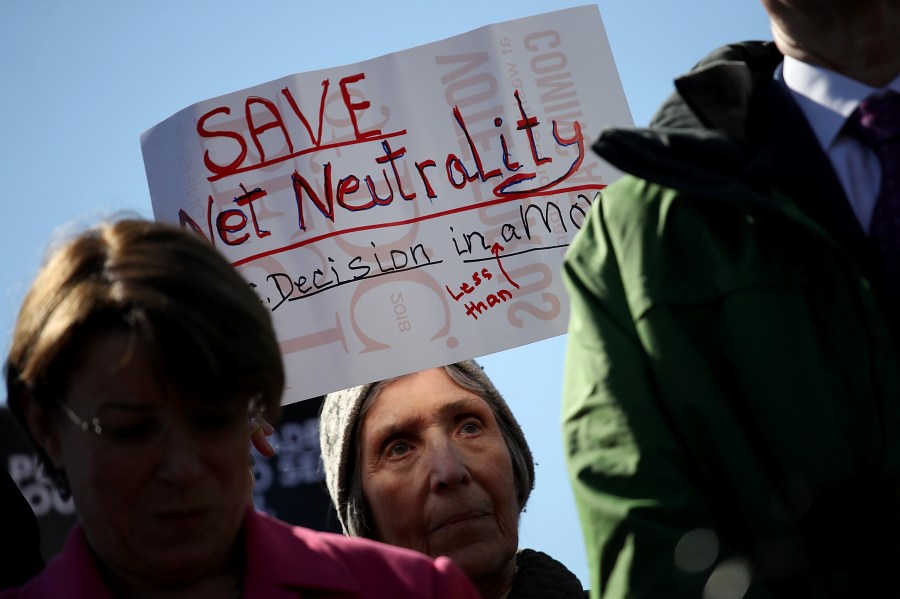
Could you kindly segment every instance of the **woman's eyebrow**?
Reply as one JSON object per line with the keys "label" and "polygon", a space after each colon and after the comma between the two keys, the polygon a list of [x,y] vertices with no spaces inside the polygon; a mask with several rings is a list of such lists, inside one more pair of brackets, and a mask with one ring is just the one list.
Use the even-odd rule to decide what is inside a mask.
{"label": "woman's eyebrow", "polygon": [[372,438],[379,440],[390,438],[403,433],[408,430],[407,420],[401,423],[393,422],[379,427],[371,432],[373,432]]}
{"label": "woman's eyebrow", "polygon": [[439,408],[438,413],[442,416],[450,416],[462,411],[466,411],[481,407],[480,399],[476,394],[463,396],[462,398],[448,402]]}
{"label": "woman's eyebrow", "polygon": [[[399,435],[406,434],[420,422],[425,421],[425,416],[417,413],[416,415],[411,415],[402,419],[382,424],[373,425],[371,432],[371,438],[380,441]],[[454,416],[458,413],[480,408],[480,399],[477,395],[471,394],[448,402],[439,407],[437,411],[438,416],[444,418]]]}
{"label": "woman's eyebrow", "polygon": [[401,419],[383,423],[374,423],[368,437],[380,444],[385,440],[400,435],[408,434],[411,429],[415,428],[418,423],[424,421],[421,415],[408,416]]}

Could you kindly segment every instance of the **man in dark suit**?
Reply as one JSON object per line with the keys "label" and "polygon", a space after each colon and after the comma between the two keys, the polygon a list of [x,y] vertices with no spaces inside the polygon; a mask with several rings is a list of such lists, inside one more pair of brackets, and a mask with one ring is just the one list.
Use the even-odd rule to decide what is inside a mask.
{"label": "man in dark suit", "polygon": [[898,597],[900,440],[900,227],[900,153],[895,126],[900,116],[900,2],[896,0],[762,0],[771,18],[775,43],[738,43],[716,51],[675,82],[676,90],[647,129],[604,131],[593,150],[627,174],[598,196],[566,259],[565,274],[572,301],[563,409],[566,450],[589,553],[593,597]]}

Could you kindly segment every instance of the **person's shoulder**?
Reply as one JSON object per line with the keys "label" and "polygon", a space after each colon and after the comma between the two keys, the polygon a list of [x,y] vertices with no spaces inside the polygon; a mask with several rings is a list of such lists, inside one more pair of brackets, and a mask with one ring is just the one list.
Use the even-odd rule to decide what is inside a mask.
{"label": "person's shoulder", "polygon": [[341,554],[347,557],[356,556],[374,558],[381,556],[399,559],[409,559],[413,561],[429,561],[428,557],[419,553],[361,538],[349,537],[335,533],[315,530],[300,526],[296,526],[260,512],[257,519],[261,528],[269,538],[269,542],[298,543],[314,551],[319,552],[323,551],[332,554]]}
{"label": "person's shoulder", "polygon": [[584,590],[578,577],[568,569],[565,565],[543,552],[530,549],[520,549],[516,556],[517,571],[509,598],[543,597],[556,597],[579,598],[584,596]]}
{"label": "person's shoulder", "polygon": [[637,175],[625,173],[616,181],[607,187],[593,198],[589,214],[571,246],[567,257],[572,258],[582,252],[594,253],[596,244],[605,244],[607,238],[616,239],[622,237],[640,239],[642,226],[649,221],[654,220],[662,209],[677,198],[678,194],[673,188],[650,181]]}
{"label": "person's shoulder", "polygon": [[[478,598],[477,594],[465,574],[449,559],[441,557],[434,559],[418,552],[365,539],[348,537],[333,533],[313,530],[288,524],[260,513],[256,520],[265,538],[266,550],[282,555],[290,555],[306,564],[319,563],[323,571],[352,578],[356,587],[367,590],[366,597],[402,597],[441,598],[445,597]],[[342,572],[332,572],[336,568]]]}
{"label": "person's shoulder", "polygon": [[87,597],[94,599],[107,599],[111,597],[104,583],[101,573],[97,567],[83,530],[79,523],[70,530],[62,550],[48,562],[44,569],[21,586],[0,591],[0,598],[5,599],[19,598],[24,599],[65,596],[78,598]]}
{"label": "person's shoulder", "polygon": [[294,536],[303,540],[309,547],[320,550],[352,560],[390,562],[415,567],[431,568],[435,560],[419,552],[363,538],[346,536],[330,532],[317,531],[301,527],[292,527]]}
{"label": "person's shoulder", "polygon": [[85,572],[83,578],[73,575],[73,568],[76,564],[76,560],[58,557],[50,561],[46,568],[21,586],[0,591],[0,599],[41,599],[47,597],[89,597],[99,599],[107,599],[111,597],[95,571]]}
{"label": "person's shoulder", "polygon": [[432,558],[419,552],[362,538],[355,538],[324,532],[307,531],[307,534],[315,535],[317,543],[338,558],[354,564],[354,573],[361,577],[384,585],[389,573],[394,573],[393,582],[398,593],[407,592],[419,597],[478,597],[465,574],[447,557]]}
{"label": "person's shoulder", "polygon": [[711,65],[727,62],[733,63],[737,62],[750,65],[755,68],[766,69],[771,72],[783,58],[775,43],[769,40],[750,40],[726,44],[711,51],[698,61],[690,71],[701,70]]}

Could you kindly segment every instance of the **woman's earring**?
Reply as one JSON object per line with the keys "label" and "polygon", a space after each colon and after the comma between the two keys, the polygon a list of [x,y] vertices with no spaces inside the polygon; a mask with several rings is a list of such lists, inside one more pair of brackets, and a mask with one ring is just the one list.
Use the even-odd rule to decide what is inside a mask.
{"label": "woman's earring", "polygon": [[71,491],[69,482],[64,470],[58,469],[54,481],[58,493],[62,500],[67,501],[71,496]]}

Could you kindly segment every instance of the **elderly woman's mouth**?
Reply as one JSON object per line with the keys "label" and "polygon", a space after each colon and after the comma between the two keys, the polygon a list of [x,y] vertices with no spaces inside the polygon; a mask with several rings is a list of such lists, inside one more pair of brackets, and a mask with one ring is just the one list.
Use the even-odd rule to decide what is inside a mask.
{"label": "elderly woman's mouth", "polygon": [[430,533],[449,530],[482,522],[485,519],[489,518],[490,514],[484,511],[479,510],[460,513],[439,519],[429,530]]}

